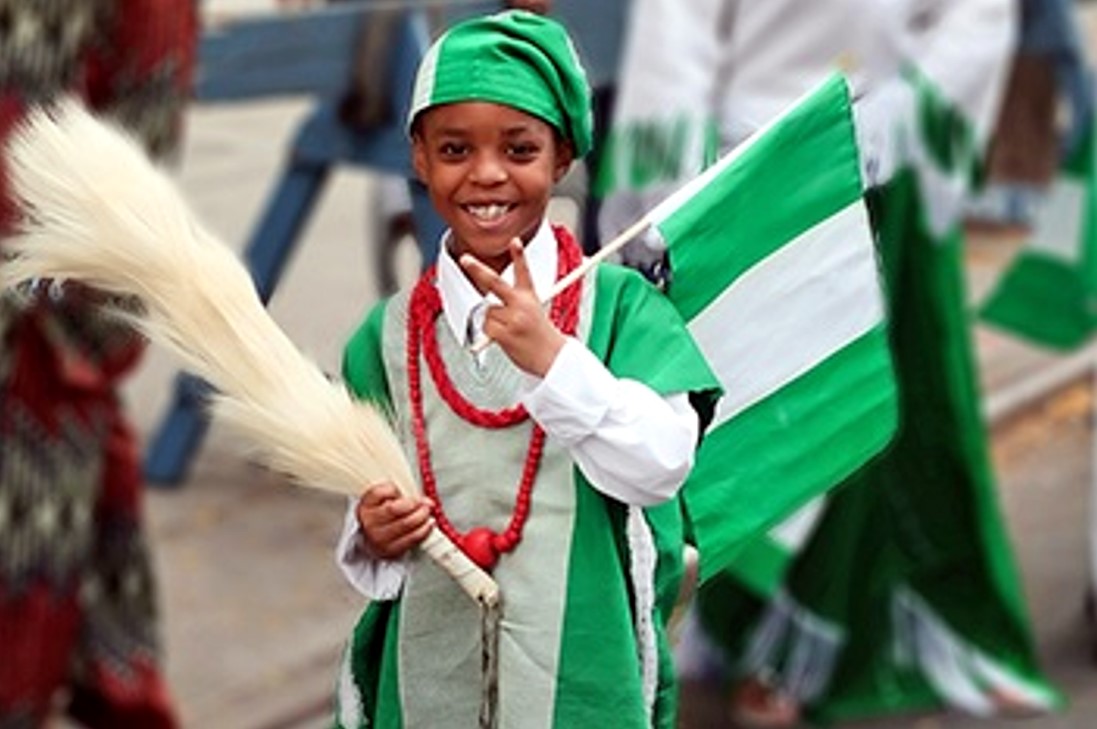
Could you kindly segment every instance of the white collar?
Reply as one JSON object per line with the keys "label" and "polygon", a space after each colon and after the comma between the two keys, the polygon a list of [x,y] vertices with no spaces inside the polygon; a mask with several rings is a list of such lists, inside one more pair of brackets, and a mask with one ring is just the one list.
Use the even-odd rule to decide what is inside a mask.
{"label": "white collar", "polygon": [[[437,266],[437,286],[442,300],[443,314],[457,340],[467,346],[480,332],[482,319],[470,325],[469,317],[485,299],[498,304],[498,300],[494,295],[482,296],[464,273],[448,248],[449,233],[447,234],[440,249]],[[555,236],[549,223],[543,220],[535,235],[525,247],[525,257],[531,273],[535,291],[540,299],[544,299],[555,283],[558,264],[558,250]],[[513,265],[508,265],[501,274],[505,282],[514,284]]]}

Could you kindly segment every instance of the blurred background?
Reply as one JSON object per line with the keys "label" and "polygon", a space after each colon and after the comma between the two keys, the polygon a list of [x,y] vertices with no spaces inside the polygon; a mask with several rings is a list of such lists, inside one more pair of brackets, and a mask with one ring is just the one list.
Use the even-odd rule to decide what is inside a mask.
{"label": "blurred background", "polygon": [[[332,16],[344,27],[358,27],[351,10],[272,0],[202,0],[196,96],[185,112],[183,143],[172,169],[194,210],[221,239],[243,252],[251,241],[261,249],[254,258],[274,257],[269,309],[288,334],[328,371],[337,372],[342,344],[371,303],[393,285],[413,280],[422,256],[407,234],[412,225],[406,191],[391,184],[403,150],[349,150],[331,125],[333,108],[339,124],[347,121],[345,88],[358,69],[369,68],[352,33],[338,43],[317,43],[311,34],[330,32]],[[153,348],[124,387],[124,400],[140,436],[151,472],[144,505],[161,598],[166,678],[184,726],[205,729],[308,729],[327,725],[340,650],[364,604],[340,577],[331,555],[346,505],[339,497],[292,487],[248,458],[246,446],[212,423],[207,431],[167,419],[174,409],[187,409],[176,388],[177,361]],[[1062,713],[1023,720],[1034,729],[1097,727],[1097,638],[1083,610],[1089,580],[1089,504],[1094,478],[1093,386],[1097,351],[1088,341],[1058,354],[978,324],[973,334],[1006,527],[1017,554],[1040,657],[1050,678],[1069,696],[1070,705]],[[992,146],[989,193],[969,203],[965,268],[973,303],[986,297],[1031,234],[1057,166],[1059,128],[1025,122],[1050,102],[1035,99],[1048,82],[1045,68],[1016,76],[1020,108],[1005,107],[1014,124],[998,126]],[[698,678],[684,686],[682,727],[730,727],[723,687]],[[588,6],[592,22],[581,38],[584,52],[615,58],[622,41],[610,35],[620,16],[598,2],[559,3],[576,20]],[[964,727],[1005,725],[1005,719],[978,720],[951,712],[857,723],[858,727]],[[579,170],[564,185],[552,215],[580,228],[586,178]],[[1073,4],[1083,47],[1097,53],[1097,3]],[[343,59],[341,68],[296,55],[326,45]],[[262,231],[272,231],[290,247],[280,253],[263,252]],[[385,55],[388,75],[399,76],[401,61]],[[364,124],[392,125],[384,112]],[[385,37],[397,38],[402,31],[392,26]],[[456,2],[458,14],[475,8]]]}

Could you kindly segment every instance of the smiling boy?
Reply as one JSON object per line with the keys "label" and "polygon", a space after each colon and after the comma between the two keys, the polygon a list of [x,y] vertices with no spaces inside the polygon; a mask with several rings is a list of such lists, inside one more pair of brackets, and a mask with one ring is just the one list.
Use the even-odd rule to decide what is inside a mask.
{"label": "smiling boy", "polygon": [[[350,507],[338,556],[351,582],[372,600],[348,647],[339,696],[338,726],[476,727],[481,699],[480,614],[452,580],[412,550],[435,525],[494,576],[503,592],[504,613],[499,642],[498,715],[501,727],[674,726],[674,689],[662,625],[678,580],[681,531],[675,496],[690,469],[701,423],[690,401],[708,402],[718,387],[673,307],[637,275],[614,266],[599,266],[545,307],[540,302],[556,281],[581,263],[582,253],[569,232],[544,220],[553,186],[591,146],[589,85],[563,27],[528,12],[510,12],[457,24],[434,44],[421,65],[409,119],[415,169],[448,227],[438,262],[411,288],[376,306],[345,349],[344,376],[354,393],[390,407],[398,436],[418,470],[425,498],[403,498],[392,485],[379,485]],[[467,346],[485,334],[498,344],[476,355]]]}

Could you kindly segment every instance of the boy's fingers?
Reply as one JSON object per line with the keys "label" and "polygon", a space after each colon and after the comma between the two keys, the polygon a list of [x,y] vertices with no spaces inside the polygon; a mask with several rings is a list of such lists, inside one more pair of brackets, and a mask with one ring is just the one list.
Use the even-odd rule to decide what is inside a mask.
{"label": "boy's fingers", "polygon": [[505,305],[513,299],[514,289],[503,280],[501,276],[492,269],[470,255],[466,254],[460,257],[460,264],[476,286],[484,293],[494,293]]}
{"label": "boy's fingers", "polygon": [[403,517],[375,525],[372,530],[372,536],[376,541],[388,544],[399,538],[405,534],[422,526],[422,524],[431,522],[429,515],[407,515]]}
{"label": "boy's fingers", "polygon": [[514,269],[515,289],[521,290],[534,291],[532,276],[529,270],[527,262],[524,255],[524,247],[520,239],[514,237],[509,244],[512,263]]}
{"label": "boy's fingers", "polygon": [[366,491],[361,500],[366,506],[377,506],[384,502],[399,497],[399,490],[392,484],[388,482],[384,482],[372,486]]}
{"label": "boy's fingers", "polygon": [[402,496],[395,487],[390,487],[391,491],[386,488],[387,493],[373,493],[382,487],[376,487],[359,501],[356,511],[360,522],[374,526],[388,525],[420,510],[428,517],[433,507],[431,502],[424,498],[415,499]]}
{"label": "boy's fingers", "polygon": [[394,521],[402,519],[408,515],[413,513],[420,508],[420,504],[409,499],[401,499],[389,500],[382,508],[389,521]]}
{"label": "boy's fingers", "polygon": [[426,499],[399,498],[392,500],[385,504],[383,508],[391,520],[403,519],[417,513],[421,513],[424,518],[429,517],[433,508],[432,503]]}
{"label": "boy's fingers", "polygon": [[393,553],[398,554],[402,554],[421,543],[427,536],[434,525],[432,521],[428,521],[415,529],[405,534],[392,542],[390,548]]}
{"label": "boy's fingers", "polygon": [[[406,543],[409,535],[420,533],[425,537],[434,523],[428,510],[424,508],[403,516],[399,518],[376,525],[370,531],[370,541],[383,552],[389,555],[402,552],[408,548]],[[401,550],[397,547],[402,544],[406,545]]]}
{"label": "boy's fingers", "polygon": [[364,524],[376,522],[378,513],[383,509],[386,503],[397,498],[397,494],[384,484],[370,488],[358,501],[355,510],[359,522]]}

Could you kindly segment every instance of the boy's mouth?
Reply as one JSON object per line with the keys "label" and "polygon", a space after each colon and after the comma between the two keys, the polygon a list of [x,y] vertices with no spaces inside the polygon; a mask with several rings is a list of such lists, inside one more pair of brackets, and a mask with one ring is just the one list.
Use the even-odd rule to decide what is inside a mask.
{"label": "boy's mouth", "polygon": [[468,204],[462,205],[462,208],[474,218],[479,221],[488,223],[496,221],[502,218],[517,206],[512,204],[500,203],[493,203],[489,204]]}

